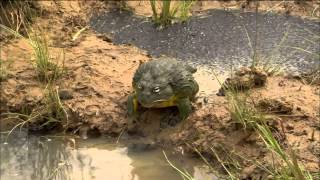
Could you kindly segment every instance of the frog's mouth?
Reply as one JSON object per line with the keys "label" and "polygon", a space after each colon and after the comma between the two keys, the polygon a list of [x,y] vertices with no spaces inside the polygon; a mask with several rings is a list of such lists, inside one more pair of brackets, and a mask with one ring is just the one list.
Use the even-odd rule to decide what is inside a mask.
{"label": "frog's mouth", "polygon": [[152,102],[147,104],[141,103],[142,106],[148,108],[163,108],[167,107],[176,106],[176,97],[174,96],[169,97],[171,98],[165,99],[156,100]]}

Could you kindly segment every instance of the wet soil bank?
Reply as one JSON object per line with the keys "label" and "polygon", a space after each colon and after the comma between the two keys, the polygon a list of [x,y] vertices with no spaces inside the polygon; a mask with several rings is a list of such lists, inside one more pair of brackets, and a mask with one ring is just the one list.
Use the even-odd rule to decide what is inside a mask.
{"label": "wet soil bank", "polygon": [[119,11],[107,12],[99,16],[92,17],[90,24],[92,28],[100,33],[105,33],[110,36],[115,44],[132,44],[142,49],[146,50],[153,56],[165,55],[186,61],[190,61],[196,64],[203,64],[212,66],[216,69],[228,70],[232,67],[246,66],[252,64],[253,51],[256,47],[258,59],[262,64],[271,64],[280,65],[289,72],[304,72],[311,69],[316,66],[319,66],[319,58],[318,53],[320,49],[320,37],[317,35],[320,31],[320,25],[319,21],[314,21],[286,15],[267,13],[257,13],[236,11],[216,10],[207,10],[196,16],[191,17],[187,22],[175,24],[164,29],[160,30],[152,23],[150,18],[140,17],[135,15],[129,11]]}
{"label": "wet soil bank", "polygon": [[[55,83],[55,87],[60,93],[60,99],[69,116],[68,132],[78,134],[83,131],[96,132],[118,138],[120,142],[127,136],[126,97],[132,90],[131,85],[132,77],[139,64],[151,60],[150,53],[131,45],[120,45],[112,40],[117,41],[116,37],[110,38],[105,35],[98,34],[90,29],[83,31],[76,40],[72,40],[73,35],[85,26],[89,25],[88,14],[94,7],[103,8],[104,4],[98,1],[83,2],[67,1],[48,2],[40,1],[44,14],[34,20],[34,24],[46,31],[50,52],[57,58],[63,49],[65,53],[65,59],[64,63],[67,73]],[[237,152],[240,156],[267,164],[272,163],[273,155],[266,148],[258,134],[246,131],[234,123],[229,112],[229,103],[225,97],[216,96],[218,82],[210,72],[217,69],[210,68],[210,64],[200,59],[196,60],[191,58],[192,62],[201,62],[198,68],[200,73],[199,77],[200,91],[198,99],[193,105],[194,111],[188,119],[173,126],[168,123],[170,119],[174,119],[177,114],[176,109],[150,110],[142,112],[140,125],[135,129],[139,132],[129,137],[135,139],[142,136],[148,139],[147,144],[155,144],[160,147],[173,147],[178,151],[184,153],[195,153],[195,147],[213,163],[217,163],[216,167],[220,167],[217,160],[213,158],[211,148],[218,148],[223,146],[227,152]],[[288,145],[296,150],[300,160],[308,170],[315,172],[319,171],[319,85],[311,85],[304,80],[281,76],[268,77],[265,87],[254,89],[250,92],[252,99],[249,104],[264,104],[267,114],[272,115],[271,124],[274,130],[273,132],[283,147],[288,147]],[[1,81],[0,98],[1,127],[13,127],[18,122],[5,120],[5,113],[10,112],[24,113],[43,105],[46,85],[38,80],[35,69],[30,60],[33,56],[31,47],[22,39],[11,39],[7,41],[1,41],[0,55],[4,62],[13,62],[7,69],[7,77]],[[259,168],[243,160],[240,174],[245,178],[255,178],[264,177]],[[221,49],[221,53],[228,57],[228,51],[217,45]],[[211,90],[206,85],[215,83]],[[231,34],[231,37],[244,37],[240,35]],[[243,49],[247,57],[250,51]],[[207,40],[207,45],[201,47],[212,47]],[[176,28],[185,25],[175,25],[171,28]],[[233,40],[233,49],[238,46]],[[204,59],[206,53],[198,55]],[[221,157],[227,153],[219,151]],[[315,50],[316,46],[312,45],[310,50]],[[243,47],[248,42],[243,40]],[[202,39],[196,36],[201,43]],[[171,30],[165,28],[164,32]],[[266,48],[267,44],[260,46]],[[215,54],[219,56],[219,50]],[[202,68],[207,70],[201,72]],[[129,28],[124,31],[129,32]]]}

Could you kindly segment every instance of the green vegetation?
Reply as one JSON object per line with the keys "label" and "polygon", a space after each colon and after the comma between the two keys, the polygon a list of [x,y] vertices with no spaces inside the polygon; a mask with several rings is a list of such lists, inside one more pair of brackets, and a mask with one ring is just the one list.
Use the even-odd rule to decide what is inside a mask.
{"label": "green vegetation", "polygon": [[153,14],[153,21],[158,25],[164,27],[171,24],[174,20],[181,21],[179,22],[184,22],[188,19],[189,15],[189,11],[192,6],[194,2],[194,0],[185,0],[179,1],[163,0],[159,2],[162,2],[161,6],[161,10],[162,11],[158,12],[158,5],[159,1],[155,0],[150,0],[150,2]]}
{"label": "green vegetation", "polygon": [[[10,120],[14,125],[12,129],[8,133],[8,138],[15,129],[19,127],[20,129],[26,126],[30,129],[39,130],[48,129],[59,124],[63,127],[68,127],[68,115],[60,100],[58,93],[58,89],[54,86],[59,78],[65,73],[64,62],[64,52],[60,55],[53,57],[51,52],[44,32],[41,31],[40,28],[33,29],[29,21],[22,21],[19,23],[23,25],[23,32],[22,34],[20,28],[12,28],[10,23],[8,26],[0,23],[0,29],[9,34],[22,39],[30,45],[32,49],[32,57],[30,61],[33,65],[39,81],[45,84],[43,97],[39,103],[35,107],[33,106],[26,107],[25,110],[22,110],[18,113],[2,113],[3,120]],[[7,71],[8,65],[1,60],[0,63],[0,70],[1,79],[7,75]],[[29,5],[25,2],[19,4],[17,12],[25,13],[28,12]],[[13,6],[11,1],[8,1],[6,6],[11,5]],[[3,8],[3,4],[1,4],[1,8]]]}
{"label": "green vegetation", "polygon": [[44,33],[40,32],[40,35],[37,31],[33,30],[29,33],[27,38],[15,31],[6,26],[0,24],[0,28],[1,28],[14,35],[23,39],[27,41],[32,48],[33,50],[33,63],[37,71],[39,80],[43,82],[50,83],[56,81],[64,72],[64,54],[62,57],[62,63],[59,63],[56,59],[56,62],[54,62],[48,48],[48,46]]}
{"label": "green vegetation", "polygon": [[36,130],[41,130],[45,128],[48,129],[59,124],[65,129],[68,127],[68,115],[64,107],[61,102],[59,97],[57,88],[51,85],[49,85],[45,88],[44,97],[42,101],[39,106],[35,107],[30,110],[26,110],[25,114],[19,113],[3,113],[2,115],[7,117],[2,119],[2,121],[11,120],[16,120],[19,122],[7,133],[7,139],[16,128],[20,128],[20,130],[25,126],[32,126],[36,125]]}
{"label": "green vegetation", "polygon": [[253,108],[248,106],[247,103],[247,96],[238,94],[235,90],[230,90],[230,87],[226,94],[230,105],[229,109],[230,111],[232,121],[233,119],[236,123],[240,123],[246,130],[247,128],[251,129],[255,127],[256,123],[260,123],[260,122],[262,118],[260,114],[257,114]]}
{"label": "green vegetation", "polygon": [[[274,168],[275,175],[274,173],[273,177],[276,179],[293,179],[306,180],[310,180],[314,178],[311,175],[308,171],[304,170],[303,166],[299,163],[296,155],[293,150],[289,148],[289,153],[286,152],[281,146],[275,138],[272,133],[268,126],[266,124],[262,125],[257,124],[256,127],[259,134],[261,138],[262,139],[269,150],[276,154],[280,165],[280,167]],[[280,163],[284,161],[286,163]]]}
{"label": "green vegetation", "polygon": [[67,112],[62,104],[59,96],[57,87],[53,87],[53,85],[48,85],[46,89],[45,96],[45,113],[46,111],[44,118],[46,119],[45,123],[40,126],[44,126],[52,122],[58,122],[62,124],[64,128],[68,126],[68,116]]}
{"label": "green vegetation", "polygon": [[53,82],[59,78],[64,72],[64,53],[62,57],[62,62],[60,65],[58,61],[55,62],[53,61],[48,49],[48,45],[46,40],[43,34],[38,35],[36,32],[33,37],[29,37],[29,42],[33,49],[34,57],[35,58],[34,62],[40,81],[46,82],[48,83]]}
{"label": "green vegetation", "polygon": [[274,166],[272,177],[276,179],[294,179],[309,180],[313,178],[308,171],[304,170],[303,166],[299,163],[296,155],[293,150],[289,149],[289,153],[284,150],[274,136],[272,132],[266,122],[266,116],[258,111],[253,107],[250,107],[245,100],[247,98],[240,97],[240,94],[234,91],[231,92],[227,93],[228,100],[231,105],[230,112],[232,116],[232,119],[238,123],[240,122],[244,128],[250,127],[252,131],[253,130],[258,133],[261,138],[265,144],[268,150],[275,154],[277,158],[276,160],[278,164],[281,164],[277,168]]}

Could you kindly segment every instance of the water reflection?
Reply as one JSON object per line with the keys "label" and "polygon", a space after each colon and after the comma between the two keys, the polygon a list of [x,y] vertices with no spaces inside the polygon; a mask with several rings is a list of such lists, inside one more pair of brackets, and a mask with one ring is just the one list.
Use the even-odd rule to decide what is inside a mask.
{"label": "water reflection", "polygon": [[[167,164],[160,150],[152,150],[152,151],[128,153],[128,148],[123,145],[116,145],[110,141],[104,138],[81,141],[76,141],[72,138],[64,137],[57,138],[49,137],[29,136],[24,132],[11,135],[6,145],[4,142],[5,137],[1,136],[0,159],[0,171],[1,169],[0,179],[21,180],[89,180],[93,179],[104,180],[149,180],[166,179],[173,180],[182,178]],[[200,163],[197,160],[180,158],[171,155],[170,159],[176,164],[189,171],[190,173],[201,174],[198,179],[208,179],[203,177],[203,173],[199,173],[199,169],[195,165]]]}

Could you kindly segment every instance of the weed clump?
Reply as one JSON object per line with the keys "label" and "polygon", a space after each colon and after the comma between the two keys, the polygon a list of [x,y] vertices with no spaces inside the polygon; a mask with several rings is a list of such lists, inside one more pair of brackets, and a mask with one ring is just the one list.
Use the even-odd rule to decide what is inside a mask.
{"label": "weed clump", "polygon": [[48,83],[56,81],[64,72],[64,54],[63,56],[61,65],[57,62],[53,61],[48,49],[48,45],[46,40],[43,34],[39,35],[35,34],[33,37],[29,37],[29,41],[31,46],[32,46],[34,55],[34,62],[38,75],[38,77],[40,81]]}
{"label": "weed clump", "polygon": [[32,31],[26,34],[29,36],[25,37],[14,30],[6,26],[0,24],[0,28],[1,28],[15,36],[19,37],[27,41],[28,44],[32,47],[33,51],[33,63],[38,75],[38,77],[41,82],[50,83],[55,82],[58,78],[62,76],[64,72],[64,55],[63,53],[62,59],[62,63],[59,63],[57,59],[55,63],[49,51],[49,49],[48,44],[46,39],[44,33],[40,31],[38,32],[34,30],[30,30]]}
{"label": "weed clump", "polygon": [[190,0],[174,1],[175,5],[171,2],[174,2],[170,0],[162,0],[161,9],[160,13],[159,11],[158,13],[158,3],[156,3],[160,1],[153,0],[150,0],[150,2],[153,14],[153,21],[158,25],[164,27],[170,25],[173,21],[178,20],[176,21],[184,22],[188,19],[189,15],[189,11],[192,6],[194,2],[194,0]]}
{"label": "weed clump", "polygon": [[68,114],[65,108],[61,102],[58,92],[58,88],[48,84],[44,91],[44,95],[41,102],[39,102],[37,106],[30,109],[26,109],[24,113],[2,113],[3,118],[2,121],[11,121],[16,120],[18,121],[13,128],[12,127],[7,136],[8,138],[15,129],[19,128],[21,129],[27,126],[28,130],[38,132],[51,130],[55,128],[60,127],[67,130],[68,124],[69,119]]}
{"label": "weed clump", "polygon": [[264,143],[269,151],[276,155],[276,163],[280,165],[276,169],[274,164],[271,175],[274,179],[297,179],[306,180],[313,179],[310,173],[304,169],[302,165],[298,162],[298,158],[294,151],[290,147],[286,150],[284,149],[274,136],[267,122],[267,116],[258,111],[255,107],[249,106],[247,102],[248,95],[241,95],[236,91],[227,91],[227,97],[230,104],[230,108],[229,110],[232,118],[235,122],[240,124],[246,129],[250,128],[250,130],[256,132]]}

